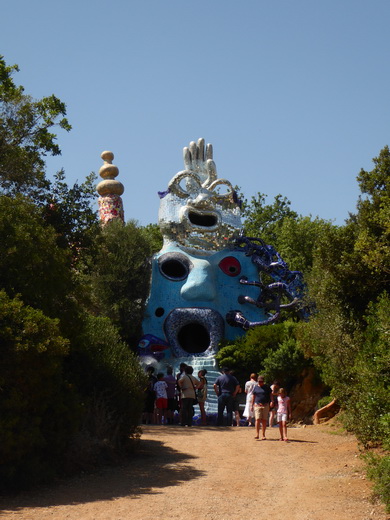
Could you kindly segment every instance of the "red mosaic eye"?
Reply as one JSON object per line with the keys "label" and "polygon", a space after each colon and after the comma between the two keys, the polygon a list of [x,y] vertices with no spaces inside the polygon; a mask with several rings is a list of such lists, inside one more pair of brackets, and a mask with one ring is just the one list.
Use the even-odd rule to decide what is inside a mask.
{"label": "red mosaic eye", "polygon": [[223,258],[219,264],[220,269],[227,275],[233,277],[239,275],[241,271],[241,267],[240,262],[234,257],[231,256]]}

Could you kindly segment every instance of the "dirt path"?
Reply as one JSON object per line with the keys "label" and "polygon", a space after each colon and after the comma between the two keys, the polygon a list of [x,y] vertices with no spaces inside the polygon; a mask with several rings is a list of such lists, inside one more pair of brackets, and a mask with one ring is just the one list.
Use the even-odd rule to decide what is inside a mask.
{"label": "dirt path", "polygon": [[106,469],[97,475],[80,477],[53,487],[9,499],[0,500],[0,518],[24,520],[189,520],[238,520],[256,517],[267,520],[389,520],[382,506],[370,502],[371,485],[363,475],[356,442],[352,436],[339,433],[334,426],[313,426],[289,429],[290,443],[279,442],[277,428],[267,429],[268,441],[254,441],[254,427],[226,428],[204,427],[183,428],[179,426],[145,426],[140,451],[132,462],[117,468]]}

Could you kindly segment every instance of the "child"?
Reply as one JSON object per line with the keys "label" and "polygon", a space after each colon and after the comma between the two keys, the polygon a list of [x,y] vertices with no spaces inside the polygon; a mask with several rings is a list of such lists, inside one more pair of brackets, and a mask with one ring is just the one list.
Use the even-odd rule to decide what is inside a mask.
{"label": "child", "polygon": [[236,426],[239,427],[240,425],[240,418],[241,420],[239,408],[240,404],[239,395],[240,394],[242,393],[242,389],[240,385],[238,392],[234,398],[234,400],[233,409]]}
{"label": "child", "polygon": [[290,398],[286,394],[285,388],[279,388],[279,394],[277,398],[278,403],[277,414],[277,421],[279,425],[280,437],[280,441],[288,441],[287,434],[287,422],[291,416],[291,407]]}
{"label": "child", "polygon": [[154,390],[156,394],[156,420],[157,424],[163,424],[163,415],[166,419],[166,413],[168,401],[167,398],[167,391],[168,385],[166,381],[164,381],[164,373],[157,373],[157,381],[154,385]]}

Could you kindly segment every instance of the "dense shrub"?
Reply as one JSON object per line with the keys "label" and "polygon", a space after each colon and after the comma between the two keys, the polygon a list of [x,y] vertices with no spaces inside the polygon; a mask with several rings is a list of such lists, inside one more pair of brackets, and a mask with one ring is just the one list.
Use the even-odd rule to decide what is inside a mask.
{"label": "dense shrub", "polygon": [[[119,452],[131,437],[135,438],[143,404],[144,376],[136,359],[121,341],[113,322],[128,341],[140,331],[143,305],[148,289],[149,273],[145,266],[145,260],[161,240],[156,228],[140,228],[134,223],[127,225],[116,223],[103,230],[98,225],[93,203],[96,198],[93,173],[82,183],[68,188],[63,171],[56,174],[54,184],[45,177],[45,155],[61,153],[55,134],[51,132],[53,125],[69,131],[64,104],[54,96],[34,100],[13,83],[12,74],[18,70],[17,66],[8,67],[0,55],[0,413],[0,489],[20,488],[81,467],[85,461],[91,467],[104,446]],[[107,319],[94,318],[92,314],[104,315]]]}
{"label": "dense shrub", "polygon": [[235,370],[235,374],[240,380],[245,380],[251,372],[262,373],[268,381],[279,380],[289,390],[305,368],[312,366],[311,359],[306,359],[296,337],[297,324],[291,321],[286,321],[271,326],[259,327],[252,329],[243,337],[222,347],[217,355],[217,360],[220,366],[226,365]]}
{"label": "dense shrub", "polygon": [[356,357],[353,369],[353,385],[349,392],[350,396],[346,404],[345,419],[347,427],[354,432],[365,447],[376,445],[383,445],[388,447],[390,443],[390,430],[389,426],[390,406],[388,398],[390,386],[390,317],[389,312],[390,298],[387,293],[383,293],[377,301],[370,304],[366,320],[367,325],[364,331],[358,337],[360,347]]}
{"label": "dense shrub", "polygon": [[365,457],[368,467],[367,476],[374,481],[374,493],[384,502],[387,512],[390,513],[390,455],[376,455],[372,453],[368,453]]}
{"label": "dense shrub", "polygon": [[145,375],[137,357],[121,339],[119,334],[108,318],[93,317],[87,314],[84,332],[77,347],[72,352],[68,361],[68,371],[83,398],[84,405],[83,422],[83,430],[96,444],[114,449],[121,450],[128,446],[131,439],[137,436],[139,423],[143,408],[144,390],[146,383]]}
{"label": "dense shrub", "polygon": [[63,377],[62,368],[63,360],[68,352],[68,342],[58,334],[58,321],[48,318],[40,311],[24,305],[20,298],[10,299],[2,289],[0,295],[0,343],[1,347],[0,366],[0,408],[1,412],[0,431],[0,461],[0,480],[5,488],[19,488],[34,482],[45,480],[53,474],[63,461],[63,455],[71,435],[77,429],[79,415],[74,393]]}

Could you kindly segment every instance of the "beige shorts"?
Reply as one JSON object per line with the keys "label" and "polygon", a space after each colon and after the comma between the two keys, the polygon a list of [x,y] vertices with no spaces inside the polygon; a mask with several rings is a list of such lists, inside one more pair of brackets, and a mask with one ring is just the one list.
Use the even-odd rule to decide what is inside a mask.
{"label": "beige shorts", "polygon": [[256,404],[254,405],[255,419],[258,420],[267,420],[269,412],[269,406],[268,404],[266,405]]}

